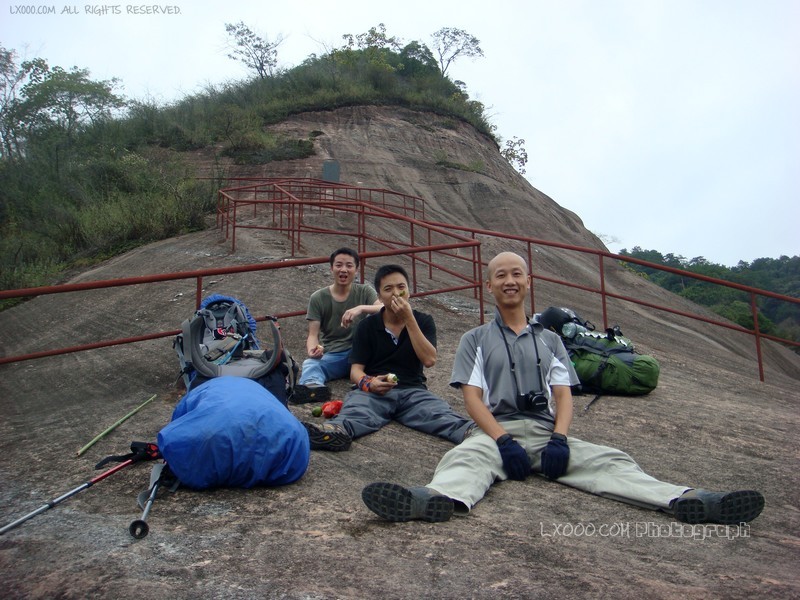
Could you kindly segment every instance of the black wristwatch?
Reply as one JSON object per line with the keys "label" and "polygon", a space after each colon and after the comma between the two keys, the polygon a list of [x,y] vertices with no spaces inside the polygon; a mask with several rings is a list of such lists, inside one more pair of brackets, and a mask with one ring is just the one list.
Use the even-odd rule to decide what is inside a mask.
{"label": "black wristwatch", "polygon": [[513,439],[512,435],[508,433],[505,433],[497,438],[495,441],[496,441],[497,446],[501,446],[503,444],[507,441]]}
{"label": "black wristwatch", "polygon": [[567,442],[567,436],[563,434],[555,432],[551,434],[551,439],[556,439],[560,440],[564,442]]}

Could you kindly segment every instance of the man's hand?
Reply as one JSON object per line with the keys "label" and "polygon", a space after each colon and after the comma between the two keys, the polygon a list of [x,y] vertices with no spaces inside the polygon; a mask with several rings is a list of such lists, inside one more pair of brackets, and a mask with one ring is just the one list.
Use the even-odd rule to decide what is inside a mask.
{"label": "man's hand", "polygon": [[509,434],[505,434],[496,439],[503,463],[503,467],[510,479],[521,481],[525,479],[530,473],[532,467],[531,462],[524,448]]}
{"label": "man's hand", "polygon": [[550,440],[542,452],[541,459],[542,471],[544,475],[551,479],[556,479],[566,473],[570,454],[570,450],[567,441],[566,436],[558,433],[553,433]]}
{"label": "man's hand", "polygon": [[411,306],[408,300],[407,292],[403,291],[400,295],[393,295],[389,308],[405,322],[407,323],[409,320],[414,318]]}
{"label": "man's hand", "polygon": [[361,313],[360,307],[355,307],[345,311],[342,317],[341,322],[342,327],[348,328]]}
{"label": "man's hand", "polygon": [[307,349],[308,357],[318,359],[322,357],[324,353],[324,348],[321,344],[317,344],[317,345]]}
{"label": "man's hand", "polygon": [[379,395],[383,395],[398,385],[397,382],[390,381],[387,375],[374,376],[371,380],[369,386],[369,391]]}

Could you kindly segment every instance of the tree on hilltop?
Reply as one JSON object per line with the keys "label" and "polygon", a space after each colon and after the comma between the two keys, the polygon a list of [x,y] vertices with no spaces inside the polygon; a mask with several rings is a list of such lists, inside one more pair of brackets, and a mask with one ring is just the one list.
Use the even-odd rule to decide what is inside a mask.
{"label": "tree on hilltop", "polygon": [[442,77],[445,77],[450,66],[458,57],[483,57],[484,53],[480,47],[480,42],[476,37],[461,29],[445,27],[432,34],[435,45],[434,49],[438,56]]}
{"label": "tree on hilltop", "polygon": [[241,21],[235,24],[225,24],[226,32],[233,38],[234,44],[228,58],[241,62],[247,67],[255,72],[260,79],[266,79],[274,74],[277,63],[277,48],[283,41],[283,37],[279,36],[275,42],[270,42],[255,33]]}
{"label": "tree on hilltop", "polygon": [[394,36],[389,37],[386,33],[386,27],[382,22],[376,27],[372,27],[365,33],[355,35],[351,34],[345,34],[341,37],[345,40],[347,47],[351,49],[356,48],[364,50],[370,48],[382,49],[386,48],[395,52],[399,51],[402,45],[402,41]]}
{"label": "tree on hilltop", "polygon": [[53,147],[68,147],[79,130],[91,125],[95,125],[112,117],[113,111],[126,105],[124,99],[113,92],[120,80],[97,81],[91,80],[89,70],[76,67],[66,70],[57,66],[52,68],[41,58],[23,62],[17,68],[14,52],[0,47],[0,136],[3,145],[0,154],[6,160],[26,158],[35,147],[41,150]]}

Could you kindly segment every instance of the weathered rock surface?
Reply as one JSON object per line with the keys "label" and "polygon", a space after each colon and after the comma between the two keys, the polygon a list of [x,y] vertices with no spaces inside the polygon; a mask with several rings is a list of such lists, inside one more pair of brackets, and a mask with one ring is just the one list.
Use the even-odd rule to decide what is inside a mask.
{"label": "weathered rock surface", "polygon": [[[673,523],[670,517],[592,496],[539,478],[496,485],[469,516],[441,524],[381,522],[360,501],[361,487],[377,479],[424,485],[449,444],[394,424],[355,442],[350,453],[314,453],[306,476],[294,485],[273,489],[194,491],[183,489],[159,498],[149,515],[150,535],[137,541],[128,534],[128,524],[142,515],[135,497],[148,484],[150,465],[131,466],[0,537],[0,580],[5,598],[523,598],[619,597],[796,598],[800,593],[800,513],[798,509],[798,384],[799,357],[773,344],[765,344],[766,383],[759,383],[753,343],[748,336],[639,306],[612,301],[608,315],[645,352],[657,356],[663,368],[659,387],[645,398],[603,397],[584,413],[587,396],[577,397],[573,436],[628,450],[648,473],[671,482],[714,489],[755,488],[766,494],[766,511],[747,528],[688,527]],[[175,384],[178,363],[167,339],[0,366],[0,525],[8,523],[96,475],[93,465],[105,455],[124,453],[132,440],[154,440],[183,391]],[[238,172],[251,175],[320,177],[323,159],[339,160],[342,182],[418,195],[427,200],[427,218],[601,249],[603,245],[570,213],[523,181],[498,155],[493,145],[468,127],[435,116],[394,109],[354,108],[296,116],[276,128],[304,138],[316,130],[317,157]],[[6,355],[176,328],[194,309],[194,280],[41,297],[0,314],[0,347]],[[214,229],[144,246],[77,276],[75,282],[282,260],[288,257],[287,239],[262,232],[241,235],[235,255]],[[204,280],[205,291],[239,295],[258,316],[303,309],[309,293],[330,280],[326,264],[244,275],[226,275]],[[459,335],[479,322],[477,307],[468,296],[416,299],[416,307],[435,316],[439,332],[439,363],[428,373],[431,388],[463,412],[461,397],[446,385]],[[596,285],[596,258],[541,247],[535,253],[534,273],[573,278],[584,285]],[[599,324],[601,302],[592,294],[542,283],[537,289],[537,311],[551,304],[569,305]],[[610,289],[685,311],[691,305],[609,264]],[[79,458],[75,450],[154,393],[158,398]],[[300,355],[306,326],[301,316],[280,322],[288,349]],[[306,236],[306,256],[326,256],[335,240]],[[436,167],[441,152],[453,163],[483,165],[480,173]],[[311,405],[290,408],[299,419],[310,419]],[[484,260],[503,246],[487,241]],[[334,392],[343,396],[348,384],[336,381]]]}

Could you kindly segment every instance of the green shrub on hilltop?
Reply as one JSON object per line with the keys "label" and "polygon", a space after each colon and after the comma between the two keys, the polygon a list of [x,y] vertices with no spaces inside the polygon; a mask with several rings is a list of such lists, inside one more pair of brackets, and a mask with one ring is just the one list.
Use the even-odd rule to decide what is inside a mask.
{"label": "green shrub on hilltop", "polygon": [[85,68],[66,71],[38,59],[17,64],[15,51],[0,47],[0,275],[0,285],[4,290],[51,284],[66,267],[109,256],[139,244],[202,228],[215,200],[215,182],[196,180],[182,152],[213,146],[239,164],[256,164],[307,157],[314,153],[313,135],[302,139],[270,134],[265,128],[293,114],[359,105],[395,105],[438,113],[448,120],[464,120],[494,140],[492,127],[481,103],[470,100],[461,83],[452,82],[444,73],[459,51],[465,56],[482,56],[476,40],[460,30],[441,30],[439,39],[452,45],[438,48],[440,63],[428,47],[417,41],[405,45],[387,35],[382,25],[363,34],[343,36],[347,43],[320,56],[312,55],[296,68],[276,70],[274,48],[240,24],[226,27],[237,43],[252,44],[260,53],[234,52],[231,58],[260,57],[262,62],[246,63],[259,75],[250,80],[207,87],[204,91],[163,106],[148,100],[125,100],[117,95],[118,80],[93,81]]}

